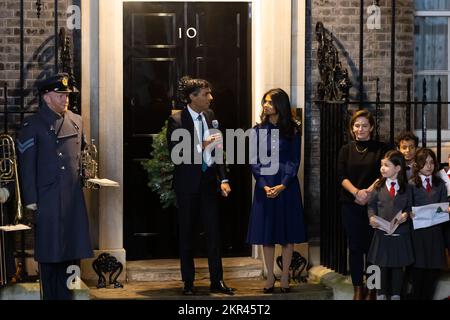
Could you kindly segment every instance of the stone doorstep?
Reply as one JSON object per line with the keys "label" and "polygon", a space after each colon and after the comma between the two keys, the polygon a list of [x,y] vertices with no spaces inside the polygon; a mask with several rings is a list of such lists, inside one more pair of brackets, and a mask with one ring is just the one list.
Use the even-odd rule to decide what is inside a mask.
{"label": "stone doorstep", "polygon": [[264,294],[262,291],[265,281],[262,277],[257,278],[237,279],[226,280],[227,285],[236,289],[234,296],[230,296],[221,294],[211,294],[209,291],[209,280],[195,280],[196,296],[184,296],[181,292],[183,284],[177,281],[131,282],[124,284],[124,288],[120,289],[113,289],[111,286],[105,289],[99,289],[95,288],[95,283],[87,282],[91,287],[90,295],[92,300],[249,300],[333,300],[333,291],[321,284],[297,283],[291,283],[291,292],[287,294],[281,294],[279,287],[279,282],[276,283],[275,293],[271,294]]}
{"label": "stone doorstep", "polygon": [[[334,300],[353,300],[353,286],[349,277],[347,277],[323,266],[313,266],[309,271],[309,281],[312,283],[319,283],[324,285],[332,289],[334,296]],[[439,278],[435,293],[434,300],[441,300],[446,298],[450,296],[450,272],[443,272]]]}
{"label": "stone doorstep", "polygon": [[[18,283],[16,284],[12,284],[0,289],[0,300],[40,300],[40,288],[39,283]],[[81,280],[81,285],[80,289],[74,289],[74,300],[90,300],[90,290],[88,286]]]}
{"label": "stone doorstep", "polygon": [[[150,281],[181,281],[180,267],[178,259],[172,259],[168,260],[154,260],[132,261],[127,261],[127,273],[128,281],[139,281],[143,282]],[[224,279],[251,278],[261,277],[263,273],[262,262],[263,261],[247,257],[243,257],[239,258],[223,258]],[[196,279],[209,279],[209,271],[206,257],[201,259],[195,259],[196,273]]]}
{"label": "stone doorstep", "polygon": [[209,293],[209,273],[207,259],[195,259],[196,273],[195,287],[198,293],[193,297],[186,297],[181,294],[182,286],[180,272],[179,259],[132,261],[127,261],[127,274],[128,282],[124,283],[124,289],[114,289],[110,286],[103,289],[97,289],[95,281],[89,281],[88,284],[91,288],[91,299],[97,300],[125,300],[129,299],[138,300],[228,300],[245,299],[268,300],[333,300],[333,291],[321,284],[291,284],[292,291],[288,294],[280,294],[277,282],[276,294],[262,294],[262,289],[264,285],[262,261],[248,257],[241,257],[237,258],[223,258],[224,279],[228,285],[237,289],[236,295],[232,296]]}

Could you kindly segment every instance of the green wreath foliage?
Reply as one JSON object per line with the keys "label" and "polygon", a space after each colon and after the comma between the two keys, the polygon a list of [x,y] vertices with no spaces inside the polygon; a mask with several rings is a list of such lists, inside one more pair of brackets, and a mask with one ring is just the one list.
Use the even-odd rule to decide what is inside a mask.
{"label": "green wreath foliage", "polygon": [[143,168],[147,171],[149,180],[148,185],[151,189],[153,191],[158,193],[162,207],[167,208],[176,206],[176,200],[175,193],[172,187],[174,165],[171,161],[166,138],[167,128],[167,120],[160,132],[153,137],[152,150],[150,154],[151,158],[148,160],[141,162]]}

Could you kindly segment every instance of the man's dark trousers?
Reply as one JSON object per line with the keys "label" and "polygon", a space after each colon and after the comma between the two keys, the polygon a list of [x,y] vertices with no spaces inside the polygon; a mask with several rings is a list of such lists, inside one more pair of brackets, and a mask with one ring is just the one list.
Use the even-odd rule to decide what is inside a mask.
{"label": "man's dark trousers", "polygon": [[220,243],[218,213],[217,184],[215,168],[208,168],[206,172],[203,171],[198,191],[189,190],[185,193],[177,192],[178,213],[180,252],[182,279],[185,283],[192,284],[194,280],[195,273],[193,243],[193,235],[195,228],[196,218],[200,213],[206,237],[208,252],[208,261],[210,276],[210,280],[212,284],[217,283],[223,279],[223,273],[220,252]]}

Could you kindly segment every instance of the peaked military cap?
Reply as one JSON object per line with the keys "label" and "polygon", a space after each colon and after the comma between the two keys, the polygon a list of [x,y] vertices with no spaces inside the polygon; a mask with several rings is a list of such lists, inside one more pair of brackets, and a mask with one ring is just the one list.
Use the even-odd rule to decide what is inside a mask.
{"label": "peaked military cap", "polygon": [[78,92],[74,86],[72,91],[69,86],[70,82],[69,74],[65,73],[59,73],[51,76],[39,82],[37,86],[40,93],[45,94],[50,92],[63,93],[67,93]]}

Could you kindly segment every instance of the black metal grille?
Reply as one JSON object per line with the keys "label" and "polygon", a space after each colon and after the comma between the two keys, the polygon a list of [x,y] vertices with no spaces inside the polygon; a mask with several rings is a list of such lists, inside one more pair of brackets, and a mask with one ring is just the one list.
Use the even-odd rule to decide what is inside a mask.
{"label": "black metal grille", "polygon": [[[25,89],[25,80],[28,79],[28,63],[25,63],[24,48],[25,39],[24,34],[24,0],[20,0],[19,13],[20,29],[20,47],[19,66],[20,80],[17,87],[9,88],[6,82],[0,83],[0,87],[3,91],[4,106],[2,112],[0,112],[0,126],[4,126],[2,132],[15,136],[26,115],[35,113],[34,108],[29,108],[29,105],[40,104],[40,97],[33,99],[26,105],[25,100],[30,93],[32,93],[32,89]],[[30,62],[37,62],[41,69],[41,73],[38,78],[42,78],[47,74],[60,72],[60,70],[69,74],[69,85],[78,87],[80,89],[75,80],[73,64],[77,67],[75,71],[77,78],[80,78],[80,59],[72,59],[71,38],[67,36],[64,28],[61,28],[58,34],[58,0],[54,0],[54,35],[45,40],[33,55]],[[25,232],[20,232],[17,247],[16,257],[20,259],[21,263],[20,272],[20,280],[27,280],[28,275],[26,269],[25,258],[29,255],[25,252],[26,246],[32,246],[32,234],[25,235]],[[69,98],[69,108],[75,112],[80,113],[79,100],[76,94],[71,94]],[[75,51],[80,51],[80,41],[81,35],[80,31],[73,30],[72,39],[77,41]],[[46,47],[51,40],[56,40],[52,50],[53,54],[49,57]],[[40,18],[42,4],[40,0],[35,3],[37,17]],[[80,6],[81,0],[73,0],[73,4]],[[53,58],[54,60],[53,66],[45,64]],[[10,98],[11,103],[8,103],[8,96],[13,97],[19,97],[19,99],[14,99]],[[58,60],[59,51],[60,55]]]}
{"label": "black metal grille", "polygon": [[[441,101],[441,81],[439,80],[437,86],[437,101],[427,101],[427,84],[425,78],[423,82],[423,95],[421,101],[411,99],[411,79],[407,80],[407,92],[405,101],[394,101],[391,93],[391,101],[381,101],[379,80],[377,78],[376,101],[349,101],[349,89],[352,85],[349,79],[347,70],[343,69],[339,60],[338,52],[333,43],[333,36],[324,27],[320,21],[316,26],[316,37],[319,44],[318,52],[321,81],[318,86],[318,94],[319,100],[314,101],[320,109],[320,160],[320,219],[321,223],[320,240],[320,254],[321,264],[343,274],[347,274],[347,245],[341,217],[341,210],[339,201],[340,187],[337,174],[337,161],[340,148],[349,141],[348,122],[353,110],[364,108],[371,110],[374,114],[376,123],[375,132],[375,139],[380,141],[380,130],[383,111],[389,110],[389,133],[382,136],[387,137],[390,143],[394,148],[394,132],[396,127],[410,131],[417,111],[421,108],[421,133],[422,147],[426,147],[428,142],[428,130],[427,125],[431,107],[437,106],[436,121],[436,149],[437,157],[440,162],[442,150],[442,136],[441,132],[442,108],[450,105],[448,101]],[[405,115],[404,120],[396,121],[395,116],[395,111],[400,109]]]}
{"label": "black metal grille", "polygon": [[[28,76],[28,65],[25,61],[24,52],[25,50],[24,45],[25,41],[24,32],[24,0],[20,0],[19,12],[20,30],[19,36],[20,40],[19,72],[20,76],[18,87],[9,88],[5,81],[1,86],[3,90],[4,105],[3,112],[0,113],[0,121],[3,128],[2,132],[11,134],[15,134],[26,115],[35,113],[34,108],[29,108],[29,105],[36,103],[40,104],[40,98],[33,99],[26,105],[25,100],[28,95],[32,94],[33,89],[25,89],[25,80]],[[81,36],[80,32],[76,30],[72,31],[75,35],[71,37],[67,35],[65,28],[58,29],[58,0],[54,0],[54,35],[45,40],[39,48],[33,55],[33,61],[37,60],[40,66],[42,63],[41,58],[46,61],[53,58],[54,62],[53,66],[45,65],[41,71],[39,78],[45,77],[46,74],[61,72],[65,72],[69,74],[69,83],[70,87],[76,87],[80,89],[79,85],[75,79],[73,58],[71,54],[73,47],[74,40],[78,41]],[[80,114],[81,110],[79,102],[80,100],[76,93],[69,96],[69,109]],[[52,40],[54,40],[53,55],[48,57],[48,51],[45,50],[46,46]],[[41,9],[42,3],[38,0],[35,4],[37,17],[40,18]],[[13,96],[19,96],[19,99],[8,105],[8,95]],[[79,66],[77,65],[76,71],[78,79],[80,75]],[[73,2],[81,6],[79,0]],[[77,46],[75,50],[81,49]],[[80,64],[77,59],[77,64]]]}

